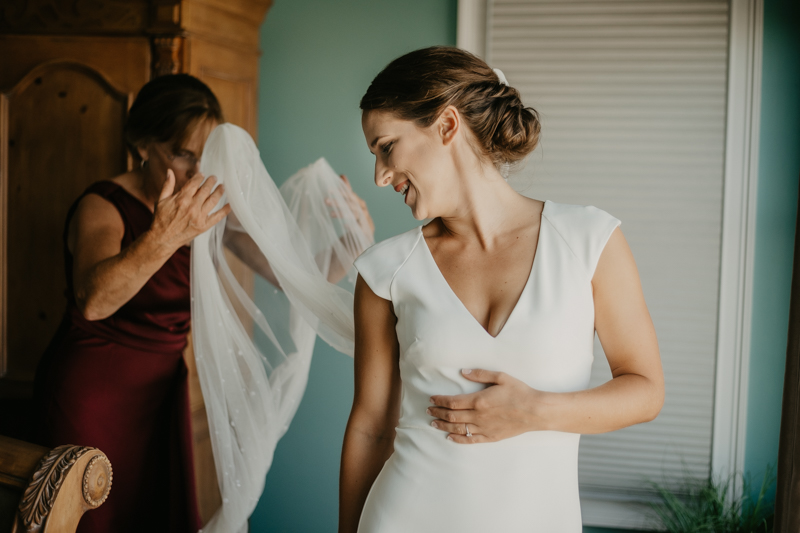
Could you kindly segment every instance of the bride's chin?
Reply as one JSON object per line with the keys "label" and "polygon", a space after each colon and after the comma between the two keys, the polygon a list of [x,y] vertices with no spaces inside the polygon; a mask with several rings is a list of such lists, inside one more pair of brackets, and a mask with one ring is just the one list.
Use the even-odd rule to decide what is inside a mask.
{"label": "bride's chin", "polygon": [[423,210],[424,209],[419,209],[415,206],[411,206],[412,215],[416,220],[421,221],[431,218],[430,214]]}
{"label": "bride's chin", "polygon": [[[411,209],[412,215],[415,219],[421,221],[430,219],[433,216],[429,213],[427,207],[430,205],[427,203],[421,203],[418,196],[415,194],[409,200],[408,196],[406,199],[411,201],[405,204]],[[416,193],[416,191],[412,192]]]}

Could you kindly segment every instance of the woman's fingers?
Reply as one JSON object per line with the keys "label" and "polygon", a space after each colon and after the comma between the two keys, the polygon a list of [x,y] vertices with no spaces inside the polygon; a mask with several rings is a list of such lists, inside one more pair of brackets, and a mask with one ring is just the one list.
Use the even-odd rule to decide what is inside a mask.
{"label": "woman's fingers", "polygon": [[202,174],[198,172],[193,176],[184,184],[178,194],[183,194],[192,199],[201,187],[204,183],[205,178]]}
{"label": "woman's fingers", "polygon": [[153,227],[164,243],[176,249],[191,242],[196,236],[206,231],[226,217],[232,211],[228,204],[215,213],[209,214],[220,201],[224,193],[224,189],[221,184],[217,186],[217,177],[211,176],[207,179],[200,173],[196,174],[174,195],[166,194],[174,190],[175,175],[170,169],[167,180],[161,194],[161,199],[157,205]]}
{"label": "woman's fingers", "polygon": [[426,411],[427,414],[434,417],[450,423],[463,423],[468,421],[468,413],[473,413],[474,411],[468,408],[460,409],[454,409],[437,406],[431,406]]}
{"label": "woman's fingers", "polygon": [[[448,432],[453,441],[461,443],[492,442],[512,437],[529,431],[547,429],[547,425],[539,413],[538,409],[542,402],[542,393],[533,389],[521,381],[504,373],[478,369],[461,371],[464,377],[476,382],[489,385],[481,390],[470,394],[433,396],[429,399],[433,405],[426,410],[427,414],[434,417],[437,429]],[[465,436],[469,427],[472,437]]]}
{"label": "woman's fingers", "polygon": [[349,190],[342,193],[343,201],[334,199],[329,197],[325,199],[325,204],[333,208],[330,212],[331,218],[342,218],[347,221],[354,220],[362,229],[366,233],[370,234],[374,233],[374,223],[368,209],[366,202],[357,195],[350,187],[349,183],[344,175],[339,176],[347,183]]}
{"label": "woman's fingers", "polygon": [[474,393],[450,396],[443,395],[431,396],[430,401],[434,406],[430,409],[445,408],[449,410],[457,410],[474,409],[476,397],[481,391]]}
{"label": "woman's fingers", "polygon": [[204,230],[199,233],[201,233],[209,229],[218,223],[222,220],[231,212],[231,208],[230,204],[225,204],[221,209],[215,212],[208,217],[206,226]]}
{"label": "woman's fingers", "polygon": [[367,233],[371,234],[374,233],[374,223],[368,209],[366,202],[353,191],[351,189],[348,200],[352,211],[357,214],[357,221]]}
{"label": "woman's fingers", "polygon": [[208,178],[204,178],[198,173],[195,177],[199,176],[204,180],[194,193],[192,199],[192,203],[203,207],[204,203],[212,193],[217,182],[216,176],[209,176]]}
{"label": "woman's fingers", "polygon": [[502,372],[491,371],[483,369],[462,369],[462,375],[467,379],[471,381],[490,384],[503,384],[507,375]]}
{"label": "woman's fingers", "polygon": [[471,423],[452,423],[441,420],[435,420],[431,422],[431,426],[437,429],[447,433],[447,438],[452,441],[461,444],[470,444],[486,442],[492,442],[493,440],[482,433],[480,428],[476,425]]}
{"label": "woman's fingers", "polygon": [[214,208],[218,204],[224,193],[224,185],[220,184],[205,200],[202,205],[201,211],[204,215],[208,215]]}
{"label": "woman's fingers", "polygon": [[439,419],[432,421],[430,425],[436,429],[452,434],[466,435],[468,427],[471,435],[476,435],[479,433],[477,425],[465,422],[463,423],[460,422],[456,423],[449,422]]}
{"label": "woman's fingers", "polygon": [[473,444],[480,443],[495,442],[493,440],[481,434],[476,434],[469,436],[458,434],[452,433],[447,436],[447,439],[459,444]]}
{"label": "woman's fingers", "polygon": [[159,198],[159,202],[168,198],[173,195],[174,191],[175,183],[175,177],[174,172],[170,169],[168,169],[166,178],[162,186],[162,190]]}

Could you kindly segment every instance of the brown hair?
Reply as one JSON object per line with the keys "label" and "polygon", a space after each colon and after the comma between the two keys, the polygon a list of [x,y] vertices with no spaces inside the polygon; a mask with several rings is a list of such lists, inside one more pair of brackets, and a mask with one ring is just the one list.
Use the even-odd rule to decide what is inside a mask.
{"label": "brown hair", "polygon": [[176,153],[196,126],[204,120],[213,119],[221,123],[224,119],[218,100],[208,86],[198,79],[188,74],[177,74],[157,77],[143,86],[130,109],[124,131],[124,138],[130,152],[137,161],[141,158],[136,148],[151,142],[170,143]]}
{"label": "brown hair", "polygon": [[388,111],[402,119],[415,121],[421,127],[429,127],[449,104],[455,106],[478,141],[481,152],[498,166],[519,161],[531,152],[537,145],[541,128],[538,113],[532,108],[524,106],[516,89],[500,82],[498,76],[485,62],[466,51],[451,47],[436,46],[413,51],[390,62],[374,79],[360,102],[360,108],[365,112],[376,110]]}

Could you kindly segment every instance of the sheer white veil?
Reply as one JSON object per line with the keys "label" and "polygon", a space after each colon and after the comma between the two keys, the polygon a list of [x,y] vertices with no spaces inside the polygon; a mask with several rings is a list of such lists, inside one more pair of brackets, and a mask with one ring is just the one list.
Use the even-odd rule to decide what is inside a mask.
{"label": "sheer white veil", "polygon": [[[192,337],[198,373],[206,407],[215,464],[223,504],[203,530],[205,532],[246,532],[248,519],[260,497],[277,442],[287,430],[305,390],[316,334],[336,349],[352,356],[353,346],[353,260],[372,243],[372,235],[359,223],[361,214],[347,186],[323,159],[296,173],[279,190],[268,173],[250,134],[235,125],[223,124],[215,128],[205,144],[201,170],[205,176],[215,175],[225,187],[225,198],[219,204],[230,203],[233,216],[193,240],[191,265]],[[235,276],[222,245],[239,240],[237,254],[273,283],[258,278],[253,299]],[[338,285],[328,281],[328,277],[342,278]]]}

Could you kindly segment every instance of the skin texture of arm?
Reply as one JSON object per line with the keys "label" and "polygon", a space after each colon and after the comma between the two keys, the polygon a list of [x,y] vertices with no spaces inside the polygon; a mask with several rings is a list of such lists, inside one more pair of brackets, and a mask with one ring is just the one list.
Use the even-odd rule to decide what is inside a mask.
{"label": "skin texture of arm", "polygon": [[375,479],[386,461],[392,453],[396,427],[399,417],[401,384],[398,364],[399,350],[395,330],[396,319],[390,302],[375,295],[359,275],[356,286],[354,310],[355,320],[355,395],[350,417],[347,425],[343,446],[340,479],[340,496],[339,533],[355,533],[366,497]]}
{"label": "skin texture of arm", "polygon": [[[515,436],[527,431],[550,430],[586,434],[607,432],[655,419],[664,403],[664,380],[655,330],[644,300],[638,273],[632,253],[621,231],[616,228],[601,255],[592,281],[595,307],[595,327],[612,371],[613,380],[592,389],[566,393],[554,393],[536,390],[507,374],[479,369],[465,369],[461,372],[467,379],[487,384],[487,389],[467,395],[432,397],[429,413],[438,419],[434,423],[436,428],[449,433],[448,438],[460,443],[492,442]],[[465,424],[469,424],[472,437],[466,437]]]}
{"label": "skin texture of arm", "polygon": [[216,179],[210,178],[204,185],[202,175],[196,175],[174,195],[175,177],[170,169],[155,211],[152,227],[122,251],[121,244],[124,228],[122,219],[114,206],[99,196],[87,195],[80,203],[71,221],[68,234],[68,245],[73,257],[73,281],[77,306],[88,320],[100,320],[110,316],[131,299],[180,247],[186,245],[197,235],[205,231],[224,218],[230,210],[228,206],[209,216],[208,214],[224,193],[221,186],[212,192]]}
{"label": "skin texture of arm", "polygon": [[223,243],[232,253],[249,267],[276,287],[280,289],[280,284],[268,261],[250,235],[241,231],[231,230],[226,228],[223,238]]}

